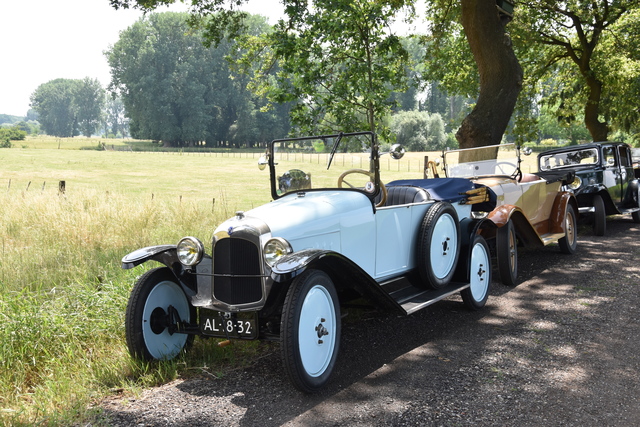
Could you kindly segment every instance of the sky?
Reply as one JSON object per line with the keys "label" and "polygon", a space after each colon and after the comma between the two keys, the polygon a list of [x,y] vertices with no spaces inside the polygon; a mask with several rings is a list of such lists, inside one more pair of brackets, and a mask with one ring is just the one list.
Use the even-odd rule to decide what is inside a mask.
{"label": "sky", "polygon": [[[103,52],[117,41],[120,33],[142,17],[142,12],[135,10],[116,10],[111,7],[108,0],[0,0],[0,42],[0,114],[25,116],[29,108],[29,98],[39,85],[58,78],[81,79],[88,77],[98,79],[105,88],[110,80],[109,67]],[[274,25],[283,8],[277,0],[251,0],[247,8],[249,12],[266,16]],[[179,3],[168,8],[164,7],[157,11],[185,11],[187,7]]]}

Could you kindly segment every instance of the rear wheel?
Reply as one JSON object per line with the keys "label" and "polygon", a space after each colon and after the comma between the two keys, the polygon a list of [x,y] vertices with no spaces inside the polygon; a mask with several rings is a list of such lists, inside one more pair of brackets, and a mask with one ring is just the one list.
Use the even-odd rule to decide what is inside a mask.
{"label": "rear wheel", "polygon": [[478,235],[474,237],[469,268],[469,278],[470,286],[462,291],[461,294],[463,301],[467,307],[473,310],[478,310],[484,307],[489,295],[491,280],[491,273],[490,254],[488,246],[485,240],[482,236]]}
{"label": "rear wheel", "polygon": [[602,198],[599,194],[593,195],[592,203],[594,208],[593,219],[593,231],[594,235],[599,236],[604,236],[606,231],[606,215],[604,202]]}
{"label": "rear wheel", "polygon": [[308,393],[317,391],[327,383],[336,363],[339,345],[341,325],[339,301],[332,281],[327,274],[319,270],[308,270],[301,275],[295,278],[285,298],[281,323],[281,347],[284,366],[293,385],[300,390]]}
{"label": "rear wheel", "polygon": [[[637,212],[632,212],[632,218],[635,223],[640,223],[640,211],[635,211]],[[638,193],[636,198],[638,206],[639,208],[640,206],[640,189],[638,189]]]}
{"label": "rear wheel", "polygon": [[572,205],[568,204],[567,209],[565,215],[565,237],[561,238],[558,242],[561,252],[567,254],[571,254],[575,253],[577,246],[577,229],[576,227],[577,223],[575,211]]}
{"label": "rear wheel", "polygon": [[517,285],[517,243],[515,230],[512,221],[508,221],[507,224],[497,230],[496,239],[496,247],[498,267],[501,281],[504,285],[511,286]]}
{"label": "rear wheel", "polygon": [[418,269],[421,277],[431,288],[438,289],[447,285],[453,277],[458,260],[460,243],[460,229],[457,214],[452,205],[446,202],[435,202],[426,213],[421,226],[418,243]]}
{"label": "rear wheel", "polygon": [[127,345],[132,356],[146,360],[171,360],[180,354],[184,348],[189,346],[193,340],[193,335],[176,332],[177,325],[190,323],[196,316],[194,307],[190,305],[185,294],[169,268],[163,267],[150,270],[140,277],[133,288],[126,310],[125,327]]}

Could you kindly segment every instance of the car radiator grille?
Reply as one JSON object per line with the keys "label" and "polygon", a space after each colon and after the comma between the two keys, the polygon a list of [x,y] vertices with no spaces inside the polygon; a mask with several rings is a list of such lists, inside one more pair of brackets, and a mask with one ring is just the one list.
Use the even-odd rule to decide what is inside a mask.
{"label": "car radiator grille", "polygon": [[260,267],[260,254],[257,246],[248,240],[236,238],[225,238],[216,242],[214,250],[213,263],[214,274],[213,283],[213,297],[222,302],[233,305],[252,303],[262,299],[262,283]]}

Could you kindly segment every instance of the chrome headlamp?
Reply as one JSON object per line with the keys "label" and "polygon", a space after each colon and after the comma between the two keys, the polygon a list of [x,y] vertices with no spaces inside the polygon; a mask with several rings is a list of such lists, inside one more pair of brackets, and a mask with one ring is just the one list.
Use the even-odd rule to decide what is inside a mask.
{"label": "chrome headlamp", "polygon": [[204,254],[204,247],[201,241],[194,237],[187,236],[183,238],[178,242],[177,247],[177,255],[179,260],[183,265],[188,266],[194,266],[200,262]]}
{"label": "chrome headlamp", "polygon": [[292,253],[292,249],[289,243],[285,240],[281,238],[272,238],[265,244],[264,249],[264,256],[265,260],[270,267],[273,267],[279,259],[288,254]]}
{"label": "chrome headlamp", "polygon": [[575,176],[574,180],[567,186],[570,188],[570,189],[575,191],[576,190],[582,185],[582,180],[579,176]]}

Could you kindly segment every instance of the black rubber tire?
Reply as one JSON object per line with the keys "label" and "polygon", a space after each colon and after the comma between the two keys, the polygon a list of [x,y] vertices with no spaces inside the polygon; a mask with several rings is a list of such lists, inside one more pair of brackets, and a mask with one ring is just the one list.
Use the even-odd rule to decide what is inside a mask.
{"label": "black rubber tire", "polygon": [[575,211],[572,205],[568,203],[565,215],[565,225],[566,233],[565,237],[561,238],[558,242],[561,252],[567,254],[575,254],[577,247],[577,219]]}
{"label": "black rubber tire", "polygon": [[193,335],[177,333],[170,334],[166,327],[158,324],[158,314],[162,315],[168,312],[169,306],[173,306],[180,314],[181,320],[186,323],[190,323],[196,319],[196,312],[194,307],[190,304],[171,270],[166,267],[159,267],[148,271],[139,278],[133,288],[127,305],[125,317],[125,331],[127,346],[132,357],[149,361],[154,360],[171,360],[190,347],[194,339]]}
{"label": "black rubber tire", "polygon": [[436,202],[427,210],[421,225],[418,238],[418,256],[417,263],[420,276],[423,282],[433,289],[439,289],[449,284],[455,272],[460,250],[460,228],[457,214],[452,205],[446,202]]}
{"label": "black rubber tire", "polygon": [[599,194],[594,195],[592,200],[592,204],[594,208],[593,217],[593,231],[594,235],[599,236],[604,236],[606,232],[606,214],[604,202],[602,198]]}
{"label": "black rubber tire", "polygon": [[469,287],[461,291],[461,296],[466,307],[472,310],[481,310],[485,305],[489,295],[491,284],[491,258],[490,251],[485,239],[478,234],[474,238],[471,253],[471,258],[469,261],[470,283]]}
{"label": "black rubber tire", "polygon": [[281,321],[281,350],[284,367],[293,385],[299,390],[306,393],[316,392],[328,382],[334,369],[338,354],[341,330],[341,322],[339,301],[335,287],[330,277],[322,271],[312,269],[305,272],[293,280],[285,299]]}
{"label": "black rubber tire", "polygon": [[518,255],[517,242],[515,228],[511,220],[506,224],[498,229],[496,235],[496,249],[498,268],[501,281],[505,286],[517,286]]}
{"label": "black rubber tire", "polygon": [[[636,223],[640,223],[640,211],[635,211],[637,212],[632,212],[632,220]],[[639,208],[640,206],[640,189],[638,189],[638,193],[636,198],[638,205]]]}

